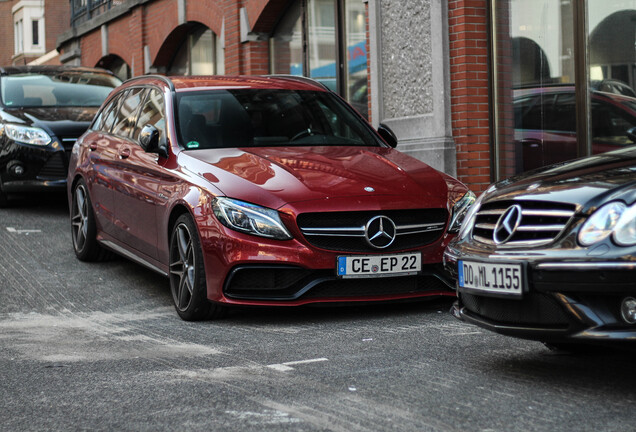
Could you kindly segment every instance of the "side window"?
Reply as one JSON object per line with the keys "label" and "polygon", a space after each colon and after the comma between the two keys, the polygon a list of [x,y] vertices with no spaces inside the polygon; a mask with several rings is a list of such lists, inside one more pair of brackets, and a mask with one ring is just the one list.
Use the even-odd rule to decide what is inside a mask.
{"label": "side window", "polygon": [[100,131],[109,132],[109,131],[113,124],[117,106],[120,99],[120,95],[116,95],[108,104],[98,115],[95,120],[91,129]]}
{"label": "side window", "polygon": [[151,89],[148,93],[140,113],[133,135],[134,140],[138,140],[141,129],[147,125],[153,125],[159,132],[159,142],[162,142],[165,136],[165,120],[163,95],[158,89]]}
{"label": "side window", "polygon": [[592,134],[594,139],[599,139],[612,140],[619,144],[626,144],[630,143],[626,135],[627,131],[636,125],[636,119],[625,113],[616,107],[606,102],[592,99]]}
{"label": "side window", "polygon": [[144,89],[142,88],[134,88],[125,95],[121,104],[113,127],[112,134],[124,137],[130,137],[132,131],[135,125],[137,114],[141,103],[141,99]]}

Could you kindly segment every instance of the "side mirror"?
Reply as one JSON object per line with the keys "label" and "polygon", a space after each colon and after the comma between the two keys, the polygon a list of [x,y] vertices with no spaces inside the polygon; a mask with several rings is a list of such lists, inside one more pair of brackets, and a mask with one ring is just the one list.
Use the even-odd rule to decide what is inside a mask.
{"label": "side mirror", "polygon": [[626,132],[627,137],[634,143],[636,143],[636,127],[635,127],[628,129]]}
{"label": "side mirror", "polygon": [[389,146],[393,148],[397,148],[398,140],[394,132],[385,124],[381,123],[378,128],[378,132],[380,135]]}
{"label": "side mirror", "polygon": [[153,125],[148,124],[142,127],[140,134],[139,141],[141,146],[146,152],[159,154],[160,157],[167,158],[168,156],[168,152],[165,143],[159,143],[159,132]]}

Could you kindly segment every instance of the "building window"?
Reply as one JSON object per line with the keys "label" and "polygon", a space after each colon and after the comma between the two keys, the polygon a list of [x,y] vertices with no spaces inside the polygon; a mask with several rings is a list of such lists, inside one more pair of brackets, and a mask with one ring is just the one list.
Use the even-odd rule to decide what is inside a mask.
{"label": "building window", "polygon": [[634,53],[636,38],[636,0],[588,0],[584,3],[570,0],[491,0],[491,10],[495,11],[493,26],[492,85],[494,120],[493,128],[496,179],[505,178],[518,173],[550,164],[633,145],[628,131],[636,125],[636,94],[633,89],[636,79],[636,60]]}
{"label": "building window", "polygon": [[36,46],[40,45],[39,34],[39,20],[33,20],[31,21],[32,39],[32,45]]}
{"label": "building window", "polygon": [[23,20],[19,20],[15,23],[14,27],[15,55],[20,54],[24,52],[24,47]]}
{"label": "building window", "polygon": [[206,27],[197,25],[196,28],[189,32],[180,48],[177,51],[168,69],[168,73],[174,75],[220,75],[224,74],[224,60],[223,49],[217,37],[211,30]]}
{"label": "building window", "polygon": [[344,97],[364,116],[368,116],[366,32],[365,5],[361,0],[295,0],[288,9],[273,32],[270,39],[270,73],[308,76],[321,82]]}

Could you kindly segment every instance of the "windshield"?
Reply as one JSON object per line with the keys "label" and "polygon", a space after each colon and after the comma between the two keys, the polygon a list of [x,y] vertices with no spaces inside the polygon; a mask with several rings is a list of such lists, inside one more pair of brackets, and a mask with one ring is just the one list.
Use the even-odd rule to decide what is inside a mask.
{"label": "windshield", "polygon": [[0,92],[3,104],[8,107],[63,107],[67,106],[94,107],[99,107],[106,98],[112,89],[121,83],[118,78],[111,75],[91,72],[62,71],[57,74],[43,74],[29,73],[5,76],[1,78]]}
{"label": "windshield", "polygon": [[178,95],[178,121],[181,145],[187,149],[250,147],[343,145],[348,146],[381,146],[380,141],[374,134],[371,128],[334,95],[328,92],[273,89],[240,89],[187,92]]}

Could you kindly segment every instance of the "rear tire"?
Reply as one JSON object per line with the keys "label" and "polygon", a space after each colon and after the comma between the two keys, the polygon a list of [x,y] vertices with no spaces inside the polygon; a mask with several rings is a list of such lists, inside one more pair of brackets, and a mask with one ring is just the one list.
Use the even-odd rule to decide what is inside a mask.
{"label": "rear tire", "polygon": [[71,209],[71,225],[73,246],[75,254],[79,260],[88,262],[95,261],[102,261],[111,256],[110,252],[103,249],[96,240],[96,225],[92,205],[86,184],[83,180],[79,180],[73,190]]}
{"label": "rear tire", "polygon": [[170,288],[176,311],[181,318],[186,321],[195,321],[207,319],[222,318],[226,309],[220,305],[212,303],[207,299],[207,287],[202,249],[198,235],[196,225],[189,214],[184,214],[177,219],[171,233],[169,259],[169,268]]}

